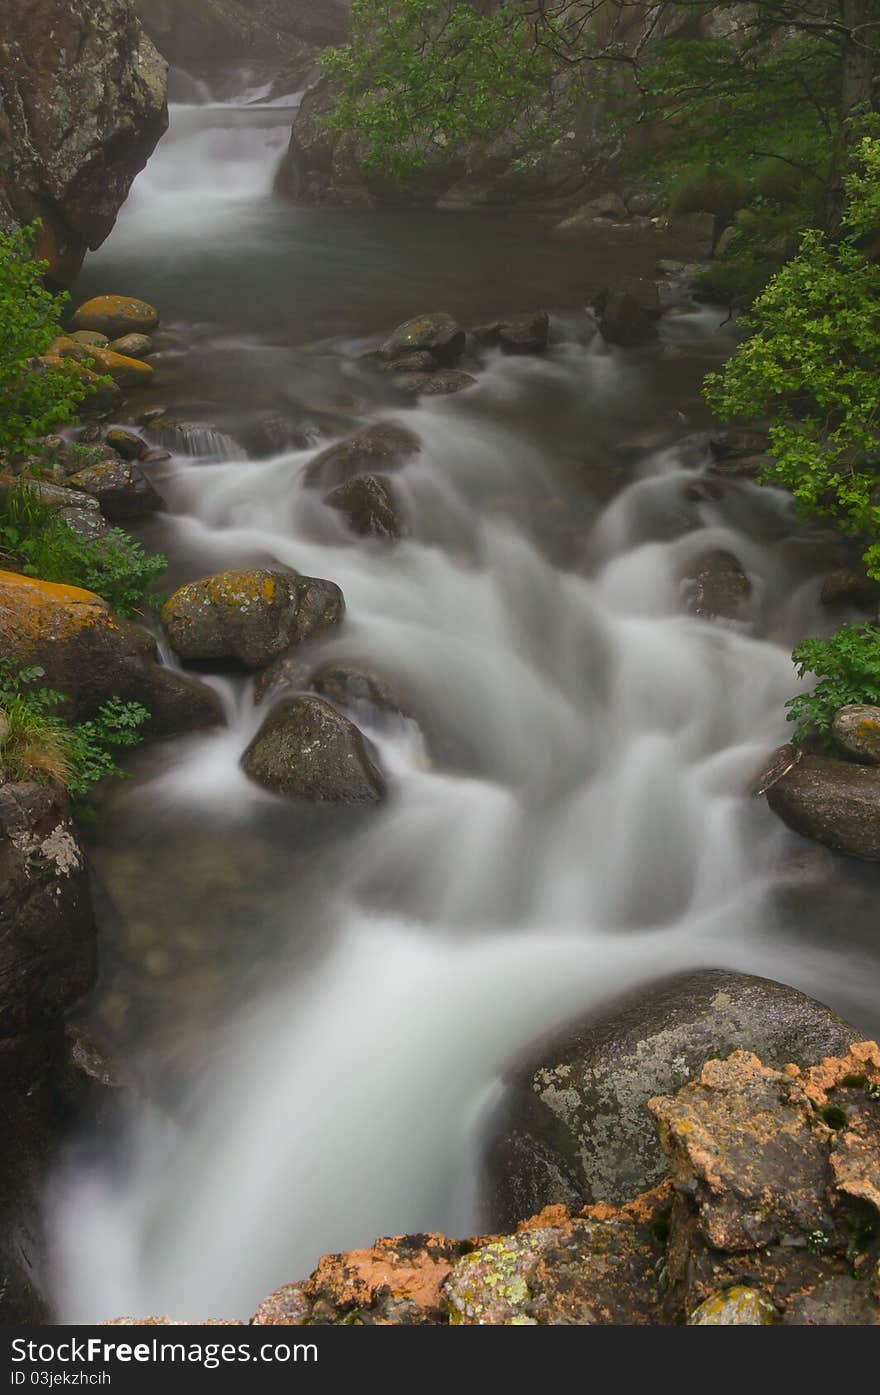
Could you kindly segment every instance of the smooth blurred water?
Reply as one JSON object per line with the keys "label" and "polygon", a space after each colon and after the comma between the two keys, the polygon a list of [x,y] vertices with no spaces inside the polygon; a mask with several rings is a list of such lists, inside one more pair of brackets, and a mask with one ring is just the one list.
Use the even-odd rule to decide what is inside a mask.
{"label": "smooth blurred water", "polygon": [[[717,311],[676,302],[656,346],[637,353],[607,348],[574,293],[572,263],[646,265],[653,248],[601,238],[572,250],[526,222],[420,214],[314,214],[275,203],[265,190],[284,135],[277,112],[184,111],[82,286],[147,294],[176,322],[216,322],[219,332],[161,365],[156,394],[197,392],[207,411],[242,434],[268,406],[297,418],[318,404],[355,424],[390,415],[418,433],[423,451],[394,478],[409,535],[395,548],[352,540],[302,477],[315,448],[250,459],[225,437],[177,453],[160,480],[168,511],[148,534],[172,554],[174,580],[269,558],[339,583],[349,606],[343,628],[313,647],[311,658],[367,661],[411,693],[420,723],[357,711],[390,780],[388,805],[366,815],[304,810],[267,796],[244,778],[237,761],[261,719],[247,678],[219,675],[230,726],[144,754],[137,782],[117,794],[93,847],[103,904],[103,979],[93,1007],[138,1070],[145,1090],[125,1147],[106,1157],[95,1144],[57,1179],[51,1201],[54,1295],[64,1321],[161,1311],[186,1319],[246,1315],[272,1287],[307,1274],[321,1252],[358,1246],[385,1232],[480,1230],[474,1163],[480,1120],[505,1067],[542,1030],[632,984],[683,966],[727,965],[793,982],[875,1027],[877,974],[870,876],[827,860],[794,864],[804,846],[744,793],[757,766],[786,735],[783,704],[796,685],[788,651],[808,629],[830,625],[817,600],[833,546],[796,523],[785,496],[734,480],[701,502],[691,488],[707,462],[698,381],[734,342]],[[405,408],[370,385],[355,363],[360,338],[435,305],[475,320],[511,307],[549,303],[555,310],[552,350],[542,360],[489,356],[469,393]],[[735,552],[754,584],[751,621],[711,624],[687,613],[683,579],[693,558],[718,547]],[[284,393],[284,373],[309,362],[309,392]]]}

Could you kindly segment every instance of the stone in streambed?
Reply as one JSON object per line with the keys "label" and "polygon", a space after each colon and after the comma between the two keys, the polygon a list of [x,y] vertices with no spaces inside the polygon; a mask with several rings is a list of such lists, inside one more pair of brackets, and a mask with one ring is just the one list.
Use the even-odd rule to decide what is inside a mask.
{"label": "stone in streambed", "polygon": [[850,704],[839,709],[833,719],[831,731],[834,742],[843,753],[859,763],[870,765],[880,765],[880,707],[863,704]]}
{"label": "stone in streambed", "polygon": [[626,289],[611,288],[605,294],[602,308],[599,314],[599,330],[606,342],[624,347],[635,347],[656,339],[657,331],[653,316],[645,311],[637,298]]}
{"label": "stone in streambed", "polygon": [[308,465],[303,476],[305,484],[331,489],[359,474],[372,471],[377,467],[384,471],[401,467],[420,453],[422,443],[414,432],[394,422],[377,422],[320,452]]}
{"label": "stone in streambed", "polygon": [[735,1286],[729,1289],[719,1290],[701,1303],[688,1318],[688,1325],[771,1325],[779,1322],[779,1315],[772,1301],[761,1291],[744,1286]]}
{"label": "stone in streambed", "polygon": [[743,622],[750,618],[752,585],[736,557],[731,553],[719,549],[703,553],[688,564],[684,577],[686,587],[688,608],[693,614],[706,619],[722,619]]}
{"label": "stone in streambed", "polygon": [[152,366],[139,359],[126,356],[108,349],[95,348],[87,351],[91,356],[93,368],[97,373],[108,376],[121,387],[143,386],[149,383],[155,374]]}
{"label": "stone in streambed", "polygon": [[326,663],[311,675],[310,685],[318,694],[343,707],[359,707],[363,705],[389,712],[412,716],[412,704],[395,683],[380,672],[366,665],[344,661]]}
{"label": "stone in streambed", "polygon": [[163,499],[136,463],[116,457],[102,461],[69,477],[69,485],[96,500],[105,516],[113,522],[125,522],[157,511],[163,507]]}
{"label": "stone in streambed", "polygon": [[513,1072],[488,1144],[486,1174],[490,1227],[504,1230],[550,1204],[576,1205],[603,1200],[617,1203],[657,1183],[664,1174],[664,1159],[645,1107],[652,1096],[677,1090],[698,1071],[705,1060],[742,1048],[755,1051],[775,1066],[808,1062],[845,1051],[862,1034],[824,1005],[790,987],[766,979],[720,970],[703,970],[652,983],[581,1019],[537,1046]]}
{"label": "stone in streambed", "polygon": [[71,325],[74,330],[94,331],[106,335],[111,340],[133,333],[149,335],[159,326],[160,320],[159,314],[152,306],[136,298],[114,295],[106,295],[94,298],[86,302],[77,309],[72,318]]}
{"label": "stone in streambed", "polygon": [[110,342],[107,336],[96,331],[76,330],[71,333],[70,338],[86,346],[105,348],[110,347]]}
{"label": "stone in streambed", "polygon": [[484,348],[500,348],[509,354],[541,354],[547,347],[549,335],[549,314],[542,310],[534,313],[515,316],[509,319],[490,322],[474,328],[473,333],[478,343]]}
{"label": "stone in streambed", "polygon": [[822,755],[807,754],[798,765],[768,792],[768,802],[772,810],[793,830],[839,853],[863,860],[880,861],[880,767]]}
{"label": "stone in streambed", "polygon": [[247,569],[215,575],[180,587],[168,600],[162,611],[162,624],[171,645],[182,658],[190,660],[233,659],[251,668],[259,668],[295,645],[338,623],[345,609],[341,591],[333,583],[301,576],[294,572]]}
{"label": "stone in streambed", "polygon": [[389,362],[414,353],[429,352],[438,366],[450,366],[463,354],[466,344],[466,334],[451,316],[443,312],[421,315],[399,326],[382,346],[382,354]]}
{"label": "stone in streambed", "polygon": [[150,448],[147,442],[136,433],[117,427],[107,431],[105,437],[105,445],[126,460],[142,460],[148,453]]}
{"label": "stone in streambed", "polygon": [[142,358],[152,352],[153,342],[149,335],[134,333],[130,333],[114,340],[107,346],[114,352],[123,356],[137,359]]}
{"label": "stone in streambed", "polygon": [[323,803],[374,804],[386,796],[385,778],[373,762],[365,740],[357,727],[328,703],[318,697],[302,696],[283,700],[271,712],[242,758],[242,768],[249,777],[268,790],[291,798]]}
{"label": "stone in streambed", "polygon": [[880,584],[869,577],[863,568],[842,567],[829,574],[823,581],[820,597],[822,604],[827,606],[840,605],[850,605],[869,612],[876,611],[880,605]]}
{"label": "stone in streambed", "polygon": [[401,530],[400,522],[390,480],[381,475],[359,475],[338,486],[325,497],[324,503],[345,516],[352,530],[359,535],[390,539],[398,538]]}
{"label": "stone in streambed", "polygon": [[407,372],[394,377],[394,385],[399,391],[409,395],[439,396],[446,395],[453,395],[477,384],[477,380],[473,375],[454,369],[448,369],[431,372]]}

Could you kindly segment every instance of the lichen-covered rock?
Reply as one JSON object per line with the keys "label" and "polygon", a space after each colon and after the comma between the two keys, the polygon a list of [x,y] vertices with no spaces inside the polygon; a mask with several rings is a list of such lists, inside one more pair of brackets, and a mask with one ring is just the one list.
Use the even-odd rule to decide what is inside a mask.
{"label": "lichen-covered rock", "polygon": [[369,536],[387,539],[395,539],[400,535],[401,527],[391,482],[384,476],[376,474],[365,474],[356,476],[333,489],[324,499],[326,504],[344,515],[351,529],[360,536]]}
{"label": "lichen-covered rock", "polygon": [[310,1310],[309,1322],[314,1325],[326,1324],[415,1325],[439,1321],[441,1314],[441,1287],[455,1262],[471,1248],[469,1242],[454,1241],[440,1235],[422,1234],[377,1240],[369,1249],[324,1256],[301,1290]]}
{"label": "lichen-covered rock", "polygon": [[373,471],[378,467],[382,472],[400,467],[419,454],[421,446],[418,436],[407,428],[392,422],[377,422],[319,453],[308,465],[303,477],[306,484],[331,489],[360,473]]}
{"label": "lichen-covered rock", "polygon": [[405,372],[395,377],[394,384],[398,391],[414,396],[439,396],[452,395],[477,385],[477,379],[471,374],[455,369],[426,372]]}
{"label": "lichen-covered rock", "polygon": [[87,351],[91,355],[93,370],[101,375],[106,376],[121,387],[135,387],[148,385],[154,375],[153,367],[140,359],[128,357],[108,349],[95,348]]}
{"label": "lichen-covered rock", "polygon": [[374,763],[364,737],[351,722],[328,703],[317,697],[301,696],[283,700],[274,707],[242,757],[242,767],[248,776],[268,790],[291,798],[317,802],[348,804],[374,804],[385,798],[386,786],[383,775]]}
{"label": "lichen-covered rock", "polygon": [[807,754],[787,775],[770,789],[767,796],[770,807],[793,830],[835,851],[858,859],[874,861],[880,860],[880,768],[828,756]]}
{"label": "lichen-covered rock", "polygon": [[765,979],[719,970],[706,970],[677,976],[645,987],[568,1027],[534,1049],[510,1077],[508,1090],[491,1133],[486,1160],[486,1186],[491,1228],[504,1231],[551,1203],[581,1204],[602,1199],[617,1203],[657,1183],[663,1175],[666,1162],[645,1110],[650,1097],[680,1088],[708,1058],[751,1046],[774,1066],[807,1062],[844,1049],[861,1034],[828,1008],[792,988]]}
{"label": "lichen-covered rock", "polygon": [[190,660],[231,659],[256,669],[328,626],[338,623],[343,611],[341,592],[331,583],[303,577],[295,573],[262,569],[245,569],[224,573],[183,585],[167,600],[162,612],[162,624],[171,645],[182,658]]}
{"label": "lichen-covered rock", "polygon": [[114,427],[107,431],[104,439],[106,446],[126,460],[142,460],[148,453],[150,448],[146,440],[135,432],[118,427]]}
{"label": "lichen-covered rock", "polygon": [[672,1173],[674,1189],[667,1248],[668,1312],[674,1321],[734,1283],[761,1291],[773,1303],[784,1324],[858,1322],[876,1323],[880,1317],[874,1239],[877,1221],[877,1130],[880,1124],[880,1050],[874,1042],[857,1042],[842,1055],[803,1069],[792,1065],[773,1071],[748,1051],[736,1051],[726,1060],[707,1061],[698,1078],[672,1096],[649,1102]]}
{"label": "lichen-covered rock", "polygon": [[116,457],[104,460],[69,477],[69,485],[73,489],[82,491],[98,503],[104,515],[113,522],[123,522],[152,513],[162,508],[163,500],[151,482],[136,463]]}
{"label": "lichen-covered rock", "polygon": [[779,1315],[772,1301],[758,1290],[737,1285],[728,1289],[720,1290],[703,1301],[694,1311],[688,1320],[688,1325],[749,1325],[770,1325],[779,1322]]}
{"label": "lichen-covered rock", "polygon": [[464,351],[466,344],[465,332],[450,315],[444,312],[423,314],[397,327],[382,346],[382,353],[386,360],[394,361],[413,353],[429,352],[438,366],[447,367],[455,363]]}
{"label": "lichen-covered rock", "polygon": [[62,1017],[91,986],[96,966],[96,937],[85,859],[63,798],[50,788],[32,783],[0,783],[0,1037],[31,1030]]}
{"label": "lichen-covered rock", "polygon": [[109,234],[133,180],[145,164],[167,126],[166,84],[167,66],[141,28],[131,0],[31,0],[4,6],[3,61],[0,65],[0,227],[42,221],[36,251],[48,260],[53,279],[68,285],[78,271],[87,248],[97,248]]}
{"label": "lichen-covered rock", "polygon": [[305,1325],[310,1321],[311,1305],[304,1292],[304,1283],[290,1283],[277,1290],[261,1303],[251,1320],[251,1325],[273,1325],[294,1326]]}
{"label": "lichen-covered rock", "polygon": [[831,729],[834,742],[843,753],[859,763],[871,765],[880,765],[880,707],[863,704],[850,704],[839,709],[834,716]]}
{"label": "lichen-covered rock", "polygon": [[148,335],[159,326],[160,320],[159,314],[152,306],[137,298],[118,295],[102,295],[85,302],[77,309],[72,318],[72,327],[76,330],[96,331],[107,336],[112,340],[133,333]]}
{"label": "lichen-covered rock", "polygon": [[692,613],[706,619],[721,619],[742,622],[749,620],[752,597],[752,584],[735,556],[723,550],[711,550],[693,559],[687,566],[684,577],[687,607]]}
{"label": "lichen-covered rock", "polygon": [[44,670],[46,685],[68,695],[68,715],[76,719],[91,717],[111,696],[142,703],[152,715],[145,730],[153,735],[167,735],[223,722],[223,709],[215,692],[205,685],[159,665],[154,637],[139,626],[114,615],[102,598],[79,588],[57,585],[9,572],[0,572],[0,650],[19,668],[38,666]]}

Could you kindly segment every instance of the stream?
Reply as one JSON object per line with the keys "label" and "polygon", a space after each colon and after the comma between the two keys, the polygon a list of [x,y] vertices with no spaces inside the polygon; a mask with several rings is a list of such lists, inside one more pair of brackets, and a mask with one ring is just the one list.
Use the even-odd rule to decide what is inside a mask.
{"label": "stream", "polygon": [[[284,106],[181,106],[105,247],[88,261],[75,296],[117,291],[146,298],[164,315],[154,380],[134,409],[168,408],[170,462],[150,468],[168,507],[138,534],[170,557],[167,587],[232,567],[280,563],[339,584],[348,603],[344,626],[310,646],[309,660],[366,662],[411,693],[419,723],[367,707],[349,712],[376,746],[391,792],[379,811],[307,808],[273,798],[246,779],[237,762],[262,719],[249,677],[213,670],[229,725],[139,752],[131,780],[106,796],[90,836],[101,933],[101,978],[85,1020],[111,1041],[136,1083],[127,1128],[108,1145],[87,1137],[76,1147],[48,1197],[52,1296],[60,1322],[90,1322],[123,1314],[245,1318],[271,1289],[309,1273],[320,1254],[407,1232],[480,1233],[478,1166],[482,1129],[505,1069],[539,1033],[635,984],[683,967],[727,966],[783,980],[816,995],[872,1034],[878,1031],[875,873],[804,844],[745,792],[769,752],[786,738],[784,702],[797,688],[789,651],[804,634],[834,628],[818,590],[836,555],[834,539],[796,521],[787,496],[736,478],[695,490],[709,457],[700,380],[732,351],[736,331],[717,307],[698,306],[670,282],[659,342],[639,351],[606,346],[586,305],[607,277],[623,270],[647,275],[669,250],[657,232],[610,229],[572,243],[554,239],[547,222],[526,214],[297,209],[270,192],[292,119]],[[424,310],[445,309],[466,324],[542,306],[552,311],[552,346],[543,358],[488,355],[468,393],[405,405],[357,357],[401,321]],[[396,547],[355,539],[300,477],[319,447],[376,418],[402,421],[422,438],[422,452],[395,477],[409,533]],[[688,613],[682,578],[693,560],[713,548],[734,552],[754,585],[750,623],[711,623]]]}

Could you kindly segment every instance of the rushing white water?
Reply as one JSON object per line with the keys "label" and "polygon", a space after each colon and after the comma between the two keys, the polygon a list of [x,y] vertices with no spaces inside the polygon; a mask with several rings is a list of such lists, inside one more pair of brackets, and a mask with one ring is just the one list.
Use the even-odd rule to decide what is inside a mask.
{"label": "rushing white water", "polygon": [[[266,970],[266,986],[228,1033],[173,1122],[147,1109],[134,1124],[125,1166],[77,1165],[56,1181],[51,1204],[54,1297],[68,1322],[161,1311],[183,1318],[245,1316],[271,1287],[308,1273],[320,1252],[368,1243],[377,1234],[436,1228],[466,1234],[480,1227],[473,1166],[483,1108],[506,1064],[541,1030],[633,983],[683,966],[730,965],[795,982],[828,998],[844,980],[850,1001],[870,998],[857,962],[803,947],[795,963],[766,908],[790,836],[744,791],[759,761],[784,735],[782,704],[794,686],[788,648],[815,613],[817,588],[785,541],[795,528],[783,497],[737,483],[717,502],[688,503],[687,488],[702,460],[699,444],[648,451],[584,537],[579,562],[562,571],[538,544],[526,505],[507,509],[504,500],[566,496],[552,448],[510,416],[527,385],[560,409],[628,420],[628,406],[649,368],[594,341],[562,344],[543,362],[493,359],[473,393],[408,410],[401,418],[422,437],[423,452],[394,478],[410,534],[395,548],[353,542],[300,476],[314,452],[289,452],[267,461],[196,462],[180,454],[167,487],[171,553],[188,557],[193,576],[221,556],[230,567],[262,555],[339,583],[349,605],[345,626],[314,654],[366,660],[413,692],[426,729],[441,732],[452,758],[434,760],[414,724],[365,723],[390,779],[390,802],[362,824],[325,888],[321,919],[334,929],[324,955],[294,968],[282,948]],[[237,761],[260,720],[246,683],[232,696],[229,728],[176,745],[173,759],[130,797],[142,815],[208,808],[243,828],[273,800],[244,779]],[[716,547],[736,552],[754,584],[752,625],[709,624],[686,613],[682,580],[689,559]],[[709,327],[704,311],[672,322],[670,341],[701,340]],[[149,193],[177,208],[173,189]]]}

